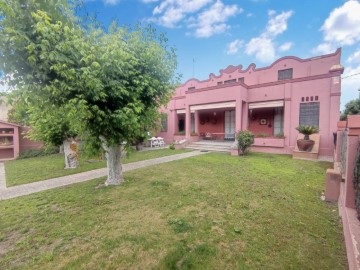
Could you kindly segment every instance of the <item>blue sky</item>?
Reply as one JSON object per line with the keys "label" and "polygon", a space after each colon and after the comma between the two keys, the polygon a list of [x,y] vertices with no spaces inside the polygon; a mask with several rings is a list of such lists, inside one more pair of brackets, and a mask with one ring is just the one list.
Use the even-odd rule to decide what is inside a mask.
{"label": "blue sky", "polygon": [[[266,67],[280,57],[292,55],[302,58],[306,58],[334,52],[338,47],[342,47],[342,58],[341,63],[345,68],[342,84],[341,110],[348,101],[359,97],[360,81],[360,0],[237,0],[88,0],[84,0],[85,10],[90,14],[96,14],[97,19],[107,27],[111,21],[116,20],[122,25],[133,25],[138,22],[151,23],[161,32],[166,33],[170,44],[177,49],[178,61],[178,72],[182,74],[182,83],[193,77],[201,80],[207,79],[210,73],[219,74],[219,70],[225,68],[229,65],[242,65],[246,69],[250,63],[255,63],[257,67]],[[0,84],[0,91],[8,88]]]}
{"label": "blue sky", "polygon": [[[333,52],[339,47],[342,47],[342,65],[346,68],[343,77],[360,72],[360,2],[356,0],[345,1],[341,0],[313,0],[291,1],[269,0],[126,0],[85,0],[85,7],[90,14],[96,12],[97,18],[106,26],[116,18],[120,24],[132,25],[137,22],[152,23],[159,31],[167,33],[170,44],[177,48],[178,62],[178,71],[183,75],[182,79],[183,83],[193,76],[199,79],[207,79],[210,73],[218,74],[220,69],[225,68],[229,65],[237,65],[241,64],[246,68],[250,63],[255,63],[257,67],[267,66],[280,57],[291,55],[306,58]],[[350,100],[358,97],[360,86],[360,74],[343,80],[342,88],[341,107]]]}

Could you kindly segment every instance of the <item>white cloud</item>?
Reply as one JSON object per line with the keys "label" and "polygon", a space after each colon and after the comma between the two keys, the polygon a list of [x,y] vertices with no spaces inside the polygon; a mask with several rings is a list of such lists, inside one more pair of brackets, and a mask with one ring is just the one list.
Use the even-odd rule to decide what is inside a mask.
{"label": "white cloud", "polygon": [[353,0],[347,1],[341,6],[333,10],[323,24],[320,30],[323,32],[324,39],[323,42],[313,49],[313,53],[329,53],[334,51],[337,47],[342,46],[348,46],[352,45],[356,42],[360,41],[360,2]]}
{"label": "white cloud", "polygon": [[142,2],[146,4],[151,3],[157,2],[160,0],[141,0]]}
{"label": "white cloud", "polygon": [[249,18],[253,16],[253,13],[247,13],[246,16],[247,17]]}
{"label": "white cloud", "polygon": [[119,0],[103,0],[103,2],[107,5],[115,5],[119,3],[121,1]]}
{"label": "white cloud", "polygon": [[[153,17],[149,20],[159,24],[165,27],[173,28],[174,27],[180,27],[184,25],[189,28],[194,29],[193,35],[197,37],[209,37],[215,34],[218,34],[223,32],[230,27],[227,23],[227,20],[238,13],[244,11],[236,5],[224,5],[221,0],[164,0],[156,6],[153,11]],[[151,2],[156,0],[141,0],[144,2]]]}
{"label": "white cloud", "polygon": [[225,23],[230,17],[231,17],[244,10],[238,8],[236,5],[225,5],[220,1],[216,1],[210,8],[206,10],[199,14],[198,20],[195,24],[196,29],[195,32],[195,36],[200,37],[209,37],[215,34],[218,34],[223,32],[230,27]]}
{"label": "white cloud", "polygon": [[213,1],[211,0],[164,0],[158,5],[154,8],[153,13],[154,16],[159,16],[153,18],[154,21],[163,26],[171,28],[172,27],[176,27],[179,22],[185,18],[187,14],[195,13]]}
{"label": "white cloud", "polygon": [[255,55],[256,59],[257,59],[262,62],[270,62],[274,60],[275,58],[275,48],[272,40],[266,37],[262,36],[254,38],[252,38],[248,43],[246,46],[246,51],[245,49],[246,54],[251,55]]}
{"label": "white cloud", "polygon": [[349,56],[347,60],[345,61],[348,63],[360,63],[360,47],[359,49]]}
{"label": "white cloud", "polygon": [[237,53],[240,48],[243,47],[244,43],[244,41],[239,39],[237,39],[228,44],[226,53],[229,55],[233,55]]}
{"label": "white cloud", "polygon": [[271,13],[269,12],[270,19],[267,25],[265,33],[270,36],[276,37],[278,35],[286,31],[287,29],[287,20],[292,16],[293,12],[294,11],[289,11],[287,12],[283,12],[280,14],[274,17],[275,13]]}
{"label": "white cloud", "polygon": [[284,52],[290,50],[293,45],[293,43],[291,42],[285,42],[287,43],[283,43],[279,48],[280,51]]}
{"label": "white cloud", "polygon": [[[353,67],[346,67],[344,73],[342,77],[344,78],[342,81],[342,87],[341,104],[341,108],[344,108],[345,104],[351,100],[352,100],[359,97],[360,81],[360,75],[356,75],[354,74],[359,74],[360,72],[360,65]],[[347,77],[347,76],[351,76],[349,75],[354,75],[356,76]]]}
{"label": "white cloud", "polygon": [[[255,55],[256,59],[262,62],[268,63],[274,60],[276,56],[276,51],[274,43],[275,38],[287,30],[287,22],[289,18],[293,15],[293,11],[282,12],[278,16],[274,10],[268,10],[269,20],[265,29],[259,36],[251,39],[246,45],[245,53],[248,55]],[[292,44],[291,42],[288,42],[282,45],[278,48],[282,51],[284,51],[291,48]]]}
{"label": "white cloud", "polygon": [[340,7],[333,10],[325,21],[321,29],[324,34],[324,40],[328,42],[334,42],[341,45],[351,45],[360,39],[360,2],[353,0],[351,0],[346,2]]}
{"label": "white cloud", "polygon": [[320,54],[327,54],[331,53],[335,51],[336,47],[335,45],[330,43],[325,42],[320,44],[312,50],[313,53]]}

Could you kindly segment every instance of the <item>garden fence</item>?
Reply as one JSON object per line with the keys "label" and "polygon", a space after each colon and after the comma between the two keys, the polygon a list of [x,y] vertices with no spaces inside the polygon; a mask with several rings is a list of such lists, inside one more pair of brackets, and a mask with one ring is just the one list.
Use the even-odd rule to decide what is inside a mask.
{"label": "garden fence", "polygon": [[346,173],[346,165],[347,147],[347,131],[343,131],[341,134],[341,168],[342,177],[344,178]]}
{"label": "garden fence", "polygon": [[355,191],[355,204],[358,216],[359,218],[360,216],[360,142],[359,142],[356,156],[354,170],[353,182]]}

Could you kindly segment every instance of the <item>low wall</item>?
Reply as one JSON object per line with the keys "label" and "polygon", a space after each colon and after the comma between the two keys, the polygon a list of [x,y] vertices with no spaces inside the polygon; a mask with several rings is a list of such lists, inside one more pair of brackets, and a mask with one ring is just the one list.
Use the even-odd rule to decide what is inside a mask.
{"label": "low wall", "polygon": [[264,147],[270,147],[283,148],[285,145],[285,139],[283,138],[276,138],[272,137],[268,138],[264,137],[266,138],[254,138],[254,142],[253,146]]}
{"label": "low wall", "polygon": [[29,128],[27,127],[20,127],[19,134],[19,141],[20,153],[22,153],[25,151],[33,149],[38,149],[43,147],[45,145],[41,142],[36,142],[26,138],[26,134],[29,130]]}

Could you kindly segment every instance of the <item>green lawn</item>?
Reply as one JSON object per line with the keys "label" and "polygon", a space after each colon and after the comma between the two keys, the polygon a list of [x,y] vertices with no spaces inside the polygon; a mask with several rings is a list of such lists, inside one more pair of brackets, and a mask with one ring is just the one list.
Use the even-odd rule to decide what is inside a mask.
{"label": "green lawn", "polygon": [[5,269],[184,269],[347,269],[347,262],[336,205],[321,201],[320,196],[324,186],[325,169],[330,167],[330,163],[293,160],[288,156],[255,153],[243,158],[214,153],[158,165],[125,173],[125,184],[116,187],[94,188],[105,179],[100,179],[0,202],[0,265]]}
{"label": "green lawn", "polygon": [[[5,167],[7,186],[11,186],[24,184],[72,174],[91,170],[106,167],[106,161],[101,161],[93,163],[86,162],[86,159],[80,159],[80,167],[76,169],[64,169],[64,155],[56,154],[56,155],[16,160],[5,162]],[[124,159],[124,163],[136,162],[137,161],[155,158],[187,152],[190,150],[180,150],[160,149],[150,151],[132,152],[129,156]]]}

